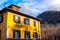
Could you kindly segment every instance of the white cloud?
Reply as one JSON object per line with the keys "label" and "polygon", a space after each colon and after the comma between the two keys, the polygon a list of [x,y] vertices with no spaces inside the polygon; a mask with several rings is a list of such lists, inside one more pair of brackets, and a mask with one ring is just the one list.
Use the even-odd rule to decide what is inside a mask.
{"label": "white cloud", "polygon": [[29,3],[34,3],[42,1],[43,0],[21,0],[26,3],[26,2]]}
{"label": "white cloud", "polygon": [[50,10],[56,11],[60,11],[60,0],[53,0],[50,4],[48,8],[48,10],[49,10],[52,11]]}
{"label": "white cloud", "polygon": [[22,3],[18,3],[18,6],[19,4],[22,8],[21,7],[22,11],[23,12],[30,15],[35,16],[35,17],[42,12],[45,11],[49,3],[48,4],[48,0],[42,1],[41,3],[39,2],[35,2],[40,0],[37,0],[33,1],[35,0],[30,0],[26,1],[28,0],[22,0],[25,2],[21,4]]}
{"label": "white cloud", "polygon": [[2,9],[0,6],[0,11]]}
{"label": "white cloud", "polygon": [[35,9],[36,8],[32,8],[29,6],[24,4],[23,6],[22,4],[21,11],[22,12],[29,15],[34,16],[36,16],[38,14],[36,13],[40,11]]}
{"label": "white cloud", "polygon": [[[24,12],[25,13],[36,17],[38,15],[42,12],[48,10],[55,9],[53,10],[58,9],[56,10],[60,9],[60,0],[21,0],[23,1],[22,4],[19,0],[17,1],[15,0],[14,3],[15,4],[16,2],[18,6],[21,6],[21,12]],[[8,1],[6,0],[0,0],[0,4],[3,4],[1,3]],[[1,5],[2,7],[4,6],[2,5]],[[8,4],[7,3],[7,5],[8,5]]]}
{"label": "white cloud", "polygon": [[51,4],[52,5],[59,5],[60,4],[60,0],[53,0]]}
{"label": "white cloud", "polygon": [[4,3],[5,2],[9,0],[0,0],[0,4]]}
{"label": "white cloud", "polygon": [[[21,4],[19,0],[15,1],[17,0],[15,0],[14,3],[19,3],[16,5],[21,6],[21,12],[24,12],[25,13],[36,17],[37,15],[46,10],[49,5],[49,2],[50,4],[51,0],[22,0],[23,2]],[[1,0],[1,4],[4,2],[8,1],[6,0]],[[8,6],[8,4],[5,5]],[[0,6],[3,7],[3,5]]]}

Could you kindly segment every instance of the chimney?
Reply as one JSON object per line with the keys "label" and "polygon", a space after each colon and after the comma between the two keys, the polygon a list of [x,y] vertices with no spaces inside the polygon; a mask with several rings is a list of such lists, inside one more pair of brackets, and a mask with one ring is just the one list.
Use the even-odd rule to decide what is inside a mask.
{"label": "chimney", "polygon": [[7,7],[15,11],[20,12],[20,8],[22,8],[18,6],[11,4],[13,5],[11,5]]}

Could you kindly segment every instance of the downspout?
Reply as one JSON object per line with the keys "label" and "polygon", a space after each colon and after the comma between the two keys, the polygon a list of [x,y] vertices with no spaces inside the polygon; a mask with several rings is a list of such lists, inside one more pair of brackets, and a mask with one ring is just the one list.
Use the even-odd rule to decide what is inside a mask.
{"label": "downspout", "polygon": [[39,40],[41,39],[41,29],[40,25],[41,25],[39,20],[38,25],[38,30],[39,36]]}

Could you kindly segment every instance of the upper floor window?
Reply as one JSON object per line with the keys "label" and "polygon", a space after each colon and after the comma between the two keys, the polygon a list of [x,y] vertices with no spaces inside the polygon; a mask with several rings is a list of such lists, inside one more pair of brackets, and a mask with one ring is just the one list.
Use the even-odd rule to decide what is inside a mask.
{"label": "upper floor window", "polygon": [[18,9],[19,8],[15,7],[15,10],[18,11]]}
{"label": "upper floor window", "polygon": [[38,39],[38,35],[35,31],[33,34],[33,37],[34,39]]}
{"label": "upper floor window", "polygon": [[24,24],[29,25],[29,19],[27,18],[24,19]]}
{"label": "upper floor window", "polygon": [[18,39],[20,38],[20,31],[18,30],[13,30],[13,38]]}
{"label": "upper floor window", "polygon": [[26,39],[30,39],[30,32],[26,31],[25,32],[25,37]]}
{"label": "upper floor window", "polygon": [[20,23],[20,17],[19,16],[15,16],[14,14],[14,20],[16,23]]}
{"label": "upper floor window", "polygon": [[0,23],[3,22],[3,15],[0,15]]}
{"label": "upper floor window", "polygon": [[34,25],[36,28],[36,22],[34,20]]}

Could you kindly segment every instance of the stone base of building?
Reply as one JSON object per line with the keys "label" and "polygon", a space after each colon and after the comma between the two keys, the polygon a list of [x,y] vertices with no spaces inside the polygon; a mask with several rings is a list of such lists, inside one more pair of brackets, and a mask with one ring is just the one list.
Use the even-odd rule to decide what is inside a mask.
{"label": "stone base of building", "polygon": [[[5,40],[35,40],[33,39],[15,39],[8,38],[8,39]],[[41,40],[39,39],[34,39],[37,40]]]}

